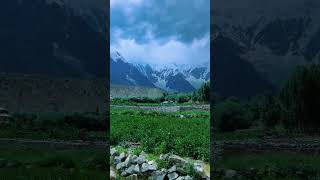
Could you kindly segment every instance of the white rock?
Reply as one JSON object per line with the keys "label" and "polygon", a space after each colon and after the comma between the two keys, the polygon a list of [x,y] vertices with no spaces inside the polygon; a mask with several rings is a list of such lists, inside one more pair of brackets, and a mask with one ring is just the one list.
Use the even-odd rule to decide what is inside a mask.
{"label": "white rock", "polygon": [[173,166],[169,169],[168,168],[168,173],[172,173],[177,171],[177,167],[175,165]]}
{"label": "white rock", "polygon": [[130,167],[125,170],[128,175],[134,174],[135,167],[136,166],[132,165]]}
{"label": "white rock", "polygon": [[167,176],[169,180],[173,180],[179,177],[179,175],[178,174],[174,172],[175,173],[169,173]]}
{"label": "white rock", "polygon": [[134,173],[140,173],[140,167],[137,163],[134,168]]}

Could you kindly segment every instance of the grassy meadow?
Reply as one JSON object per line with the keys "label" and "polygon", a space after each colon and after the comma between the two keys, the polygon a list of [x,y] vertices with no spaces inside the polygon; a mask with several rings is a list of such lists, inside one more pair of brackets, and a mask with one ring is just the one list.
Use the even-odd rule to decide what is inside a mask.
{"label": "grassy meadow", "polygon": [[196,159],[201,159],[207,161],[209,160],[210,151],[209,147],[210,141],[210,134],[209,130],[210,126],[209,119],[209,112],[199,111],[183,112],[169,113],[153,111],[139,110],[126,110],[114,108],[111,108],[111,112],[110,116],[111,120],[111,126],[110,141],[111,145],[115,145],[128,142],[141,144],[143,150],[149,153],[156,154],[173,153],[183,157],[188,157]]}
{"label": "grassy meadow", "polygon": [[25,179],[33,179],[37,180],[48,179],[56,180],[83,179],[83,180],[90,179],[107,179],[108,175],[108,171],[107,158],[105,152],[101,150],[60,150],[29,148],[16,146],[18,147],[2,147],[0,151],[0,172],[1,176],[0,179],[6,180]]}

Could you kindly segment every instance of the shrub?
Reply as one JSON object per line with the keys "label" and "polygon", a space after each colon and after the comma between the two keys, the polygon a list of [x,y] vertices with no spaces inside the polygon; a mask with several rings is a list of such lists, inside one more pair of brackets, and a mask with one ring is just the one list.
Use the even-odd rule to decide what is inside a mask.
{"label": "shrub", "polygon": [[71,126],[77,127],[77,128],[81,129],[85,129],[89,131],[103,131],[107,129],[107,122],[104,118],[102,114],[92,113],[75,113],[71,115],[67,115],[64,120],[64,122]]}
{"label": "shrub", "polygon": [[238,129],[246,129],[250,127],[251,125],[250,119],[249,119],[247,110],[244,107],[238,100],[230,98],[218,104],[214,107],[214,113],[216,118],[217,126],[218,130],[220,130],[224,132],[229,131],[234,131]]}

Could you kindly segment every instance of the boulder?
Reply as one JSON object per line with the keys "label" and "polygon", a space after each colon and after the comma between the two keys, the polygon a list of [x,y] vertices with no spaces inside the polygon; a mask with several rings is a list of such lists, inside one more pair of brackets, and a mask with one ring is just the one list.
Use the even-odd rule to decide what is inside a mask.
{"label": "boulder", "polygon": [[118,170],[118,171],[125,168],[126,167],[124,163],[125,162],[122,162],[116,165],[116,170]]}
{"label": "boulder", "polygon": [[177,166],[184,167],[188,164],[188,161],[176,155],[171,155],[168,157],[168,161]]}
{"label": "boulder", "polygon": [[156,164],[143,163],[141,167],[141,171],[142,173],[150,171],[156,171],[157,169]]}
{"label": "boulder", "polygon": [[167,172],[163,169],[161,170],[155,171],[151,179],[154,180],[164,180],[167,174]]}
{"label": "boulder", "polygon": [[134,164],[133,160],[133,156],[130,154],[129,154],[126,159],[124,163],[125,167],[129,167],[133,162]]}
{"label": "boulder", "polygon": [[139,174],[140,172],[140,167],[137,163],[134,168],[134,173]]}
{"label": "boulder", "polygon": [[198,175],[204,179],[208,178],[207,177],[207,176],[204,170],[204,165],[201,163],[196,162],[196,164],[195,162],[193,166],[194,168],[194,172]]}
{"label": "boulder", "polygon": [[111,168],[110,171],[110,180],[116,180],[116,174]]}
{"label": "boulder", "polygon": [[168,154],[161,154],[159,158],[159,159],[163,161],[168,160],[168,159],[170,155]]}
{"label": "boulder", "polygon": [[146,162],[146,160],[145,155],[140,154],[139,157],[136,158],[135,162],[140,165]]}
{"label": "boulder", "polygon": [[135,165],[132,165],[125,170],[128,175],[134,174],[135,169]]}
{"label": "boulder", "polygon": [[114,160],[115,164],[118,164],[122,162],[126,159],[126,156],[124,152],[119,155],[120,156],[115,156]]}
{"label": "boulder", "polygon": [[168,173],[172,173],[177,171],[177,167],[175,165],[173,166],[169,169],[168,168]]}
{"label": "boulder", "polygon": [[167,176],[169,180],[173,180],[178,178],[179,176],[177,173],[173,172],[174,173],[169,173]]}
{"label": "boulder", "polygon": [[138,180],[138,175],[137,174],[133,174],[127,177],[126,176],[126,180]]}
{"label": "boulder", "polygon": [[114,157],[114,156],[118,156],[119,154],[115,148],[111,148],[110,151],[110,155]]}

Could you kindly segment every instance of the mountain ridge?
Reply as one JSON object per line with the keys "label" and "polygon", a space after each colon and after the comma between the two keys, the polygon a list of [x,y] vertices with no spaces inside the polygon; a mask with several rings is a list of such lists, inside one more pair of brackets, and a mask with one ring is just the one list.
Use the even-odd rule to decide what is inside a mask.
{"label": "mountain ridge", "polygon": [[116,51],[112,51],[110,54],[110,59],[111,83],[115,84],[144,86],[153,88],[156,87],[163,90],[171,92],[190,92],[194,91],[200,87],[204,82],[209,81],[210,74],[210,70],[208,66],[191,67],[186,65],[157,65],[157,66],[148,64],[132,63],[126,60],[120,53]]}

